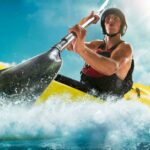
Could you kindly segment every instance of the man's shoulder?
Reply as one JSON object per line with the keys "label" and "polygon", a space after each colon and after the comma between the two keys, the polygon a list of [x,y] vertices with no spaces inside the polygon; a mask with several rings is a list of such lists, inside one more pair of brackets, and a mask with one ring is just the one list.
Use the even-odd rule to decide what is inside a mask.
{"label": "man's shoulder", "polygon": [[116,49],[113,53],[113,54],[118,53],[124,55],[131,56],[132,54],[132,48],[131,44],[130,44],[126,42],[122,42]]}
{"label": "man's shoulder", "polygon": [[122,44],[120,44],[120,48],[132,50],[132,48],[131,44],[130,44],[126,42],[122,42]]}

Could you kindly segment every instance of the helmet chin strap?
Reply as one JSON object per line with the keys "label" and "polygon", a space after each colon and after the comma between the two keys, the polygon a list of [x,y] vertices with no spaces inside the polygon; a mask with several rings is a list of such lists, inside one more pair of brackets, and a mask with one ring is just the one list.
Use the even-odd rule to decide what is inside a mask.
{"label": "helmet chin strap", "polygon": [[117,32],[117,33],[110,34],[106,33],[107,36],[112,37],[113,37],[120,33],[121,32]]}

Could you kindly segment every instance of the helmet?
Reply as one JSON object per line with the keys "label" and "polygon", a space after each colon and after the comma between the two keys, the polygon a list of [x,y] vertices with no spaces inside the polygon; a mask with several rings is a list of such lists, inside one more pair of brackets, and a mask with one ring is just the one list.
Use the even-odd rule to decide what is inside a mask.
{"label": "helmet", "polygon": [[106,10],[105,10],[101,17],[101,25],[103,33],[103,34],[107,34],[105,27],[105,19],[108,15],[113,14],[119,17],[121,21],[121,25],[120,30],[118,33],[114,34],[115,35],[119,33],[121,33],[121,35],[122,37],[125,33],[127,29],[127,26],[125,16],[121,10],[117,8],[110,8]]}

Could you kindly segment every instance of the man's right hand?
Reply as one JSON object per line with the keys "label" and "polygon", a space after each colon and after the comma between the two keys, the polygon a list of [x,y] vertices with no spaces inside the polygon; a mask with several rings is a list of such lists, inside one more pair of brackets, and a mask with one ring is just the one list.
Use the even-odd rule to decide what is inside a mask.
{"label": "man's right hand", "polygon": [[[79,25],[78,24],[69,29],[70,34],[71,33],[74,33],[76,37],[66,48],[71,51],[77,52],[77,49],[80,49],[80,46],[83,45],[86,33],[86,30]],[[76,44],[79,43],[81,44]],[[79,48],[74,48],[77,47]]]}

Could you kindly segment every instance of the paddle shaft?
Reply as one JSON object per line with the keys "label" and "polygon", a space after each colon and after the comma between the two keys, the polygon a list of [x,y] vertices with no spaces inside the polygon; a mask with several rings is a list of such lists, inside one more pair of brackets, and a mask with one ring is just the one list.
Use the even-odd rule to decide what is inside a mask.
{"label": "paddle shaft", "polygon": [[[65,37],[61,39],[61,41],[54,46],[56,48],[60,51],[62,51],[67,45],[73,41],[76,37],[73,33],[69,33],[69,34],[65,36]],[[99,9],[97,13],[95,14],[99,15],[103,12],[109,1],[110,0],[106,0]],[[86,28],[94,21],[95,17],[93,17],[88,20],[82,25],[81,26],[82,28]]]}

